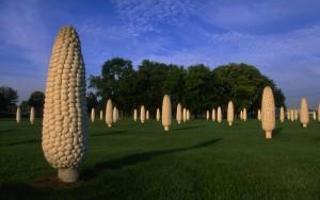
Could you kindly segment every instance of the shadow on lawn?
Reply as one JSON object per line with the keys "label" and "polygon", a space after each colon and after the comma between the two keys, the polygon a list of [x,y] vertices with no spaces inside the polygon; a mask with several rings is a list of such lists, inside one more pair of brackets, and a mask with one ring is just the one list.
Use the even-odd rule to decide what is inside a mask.
{"label": "shadow on lawn", "polygon": [[98,134],[92,134],[89,136],[94,137],[109,136],[112,135],[119,135],[129,132],[126,130],[120,130],[116,131],[104,132],[102,132]]}
{"label": "shadow on lawn", "polygon": [[273,135],[276,136],[281,133],[282,129],[283,128],[277,128],[273,131]]}
{"label": "shadow on lawn", "polygon": [[31,140],[26,140],[17,142],[13,142],[5,144],[0,145],[1,146],[11,146],[22,145],[27,144],[38,143],[41,141],[38,139],[29,139]]}
{"label": "shadow on lawn", "polygon": [[85,180],[89,180],[94,178],[99,175],[102,171],[109,169],[120,169],[127,166],[132,165],[150,160],[155,157],[169,154],[187,151],[195,149],[202,148],[209,146],[221,140],[221,138],[217,138],[188,147],[179,148],[164,150],[159,150],[147,152],[139,153],[123,157],[122,158],[108,161],[99,163],[88,169],[85,169],[82,174],[82,179]]}
{"label": "shadow on lawn", "polygon": [[188,126],[190,127],[186,127],[175,129],[173,130],[175,131],[180,131],[194,129],[201,127],[199,126]]}

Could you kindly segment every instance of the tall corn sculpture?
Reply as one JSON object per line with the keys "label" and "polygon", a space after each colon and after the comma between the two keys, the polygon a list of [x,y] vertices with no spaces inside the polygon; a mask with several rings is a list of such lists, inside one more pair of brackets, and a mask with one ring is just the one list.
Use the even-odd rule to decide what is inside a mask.
{"label": "tall corn sculpture", "polygon": [[246,122],[247,120],[247,109],[245,107],[243,110],[243,121]]}
{"label": "tall corn sculpture", "polygon": [[180,103],[178,103],[176,111],[176,119],[178,124],[180,124],[182,120],[182,108]]}
{"label": "tall corn sculpture", "polygon": [[19,123],[20,123],[21,119],[21,110],[19,106],[18,105],[16,112],[16,122]]}
{"label": "tall corn sculpture", "polygon": [[272,137],[272,132],[275,127],[275,105],[273,93],[271,87],[268,86],[264,88],[262,97],[261,110],[261,115],[262,127],[265,132],[265,136],[267,139],[271,139]]}
{"label": "tall corn sculpture", "polygon": [[145,113],[146,115],[145,111],[145,107],[142,105],[140,109],[140,120],[142,124],[145,122]]}
{"label": "tall corn sculpture", "polygon": [[320,103],[318,106],[318,122],[320,122]]}
{"label": "tall corn sculpture", "polygon": [[113,120],[113,107],[112,100],[110,99],[108,99],[106,107],[105,117],[105,121],[109,128],[113,127],[112,126]]}
{"label": "tall corn sculpture", "polygon": [[84,157],[87,147],[87,140],[88,120],[86,104],[85,68],[81,51],[80,41],[77,33],[73,27],[63,27],[60,30],[54,44],[50,61],[49,66],[45,97],[42,136],[42,147],[45,157],[51,166],[58,169],[58,176],[61,181],[70,183],[78,181],[78,168]]}
{"label": "tall corn sculpture", "polygon": [[217,122],[220,123],[222,122],[222,111],[220,105],[217,110]]}
{"label": "tall corn sculpture", "polygon": [[228,102],[227,113],[227,117],[228,125],[231,126],[232,126],[232,124],[234,120],[234,106],[232,101],[230,101]]}
{"label": "tall corn sculpture", "polygon": [[159,121],[160,121],[161,117],[160,110],[161,109],[157,108],[156,113],[156,120]]}
{"label": "tall corn sculpture", "polygon": [[187,109],[186,114],[186,118],[188,122],[191,118],[191,114],[189,109]]}
{"label": "tall corn sculpture", "polygon": [[149,114],[149,110],[146,110],[146,120],[149,120],[150,116]]}
{"label": "tall corn sculpture", "polygon": [[104,111],[100,110],[100,118],[99,116],[100,120],[103,120],[103,112]]}
{"label": "tall corn sculpture", "polygon": [[206,120],[209,120],[210,118],[210,113],[208,109],[206,112]]}
{"label": "tall corn sculpture", "polygon": [[261,120],[261,110],[259,108],[257,118],[260,122]]}
{"label": "tall corn sculpture", "polygon": [[283,105],[280,109],[280,122],[283,123],[285,119],[285,113]]}
{"label": "tall corn sculpture", "polygon": [[162,105],[162,124],[164,128],[165,131],[169,131],[169,127],[171,124],[172,113],[171,102],[169,95],[164,95]]}
{"label": "tall corn sculpture", "polygon": [[300,115],[300,122],[304,128],[306,128],[309,122],[309,112],[308,103],[306,98],[302,98],[301,100]]}
{"label": "tall corn sculpture", "polygon": [[34,123],[35,117],[35,110],[33,106],[30,108],[30,122],[33,126]]}
{"label": "tall corn sculpture", "polygon": [[313,119],[315,122],[317,118],[316,111],[313,111],[312,114],[313,115]]}
{"label": "tall corn sculpture", "polygon": [[114,105],[112,119],[113,123],[116,123],[118,119],[118,117],[117,114],[118,116],[117,111],[117,107],[115,106]]}
{"label": "tall corn sculpture", "polygon": [[94,122],[95,120],[95,110],[93,107],[91,110],[91,122]]}
{"label": "tall corn sculpture", "polygon": [[137,109],[134,109],[133,116],[134,121],[136,122],[138,118],[138,114]]}
{"label": "tall corn sculpture", "polygon": [[212,110],[212,121],[215,122],[216,120],[216,111],[214,107]]}
{"label": "tall corn sculpture", "polygon": [[185,123],[187,120],[187,109],[185,108],[183,108],[183,122]]}

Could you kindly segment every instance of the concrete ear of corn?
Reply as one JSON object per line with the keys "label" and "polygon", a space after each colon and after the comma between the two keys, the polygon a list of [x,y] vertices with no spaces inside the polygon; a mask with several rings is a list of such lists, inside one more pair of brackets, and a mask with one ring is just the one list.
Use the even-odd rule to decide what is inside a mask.
{"label": "concrete ear of corn", "polygon": [[304,128],[306,128],[309,122],[309,111],[307,99],[305,97],[301,99],[300,110],[300,122]]}
{"label": "concrete ear of corn", "polygon": [[183,108],[183,122],[185,123],[187,120],[187,109],[185,108]]}
{"label": "concrete ear of corn", "polygon": [[261,107],[261,115],[262,127],[265,132],[265,136],[267,139],[271,139],[272,137],[272,132],[275,127],[275,105],[273,93],[271,87],[267,86],[266,86],[263,91]]}
{"label": "concrete ear of corn", "polygon": [[21,110],[19,106],[18,105],[16,112],[16,122],[19,123],[20,123],[21,119]]}
{"label": "concrete ear of corn", "polygon": [[259,108],[258,112],[258,116],[257,117],[260,122],[261,120],[261,110]]}
{"label": "concrete ear of corn", "polygon": [[215,122],[216,120],[216,111],[214,107],[212,110],[212,121]]}
{"label": "concrete ear of corn", "polygon": [[103,120],[103,112],[104,111],[100,110],[100,120]]}
{"label": "concrete ear of corn", "polygon": [[210,113],[208,109],[206,112],[206,120],[209,120],[210,118]]}
{"label": "concrete ear of corn", "polygon": [[172,114],[171,101],[169,95],[164,95],[162,105],[162,124],[163,126],[165,131],[169,131],[169,128],[171,124],[172,119],[170,118],[172,118]]}
{"label": "concrete ear of corn", "polygon": [[136,122],[138,117],[138,114],[137,109],[134,109],[133,116],[134,121]]}
{"label": "concrete ear of corn", "polygon": [[180,103],[178,103],[176,111],[176,119],[178,124],[180,124],[182,120],[182,108]]}
{"label": "concrete ear of corn", "polygon": [[33,105],[30,109],[30,122],[33,126],[34,123],[35,117],[35,111]]}
{"label": "concrete ear of corn", "polygon": [[113,107],[112,100],[110,99],[108,99],[106,107],[105,117],[105,121],[108,126],[108,127],[112,127],[113,119]]}
{"label": "concrete ear of corn", "polygon": [[220,123],[222,122],[222,111],[220,105],[217,110],[217,122]]}
{"label": "concrete ear of corn", "polygon": [[145,107],[142,105],[140,109],[140,120],[142,124],[145,122]]}
{"label": "concrete ear of corn", "polygon": [[94,122],[95,120],[95,110],[93,107],[91,110],[91,122]]}
{"label": "concrete ear of corn", "polygon": [[228,125],[231,126],[232,126],[234,119],[234,106],[232,101],[230,101],[228,102],[227,113],[227,117]]}
{"label": "concrete ear of corn", "polygon": [[146,120],[149,120],[149,116],[150,118],[149,114],[149,110],[146,110]]}
{"label": "concrete ear of corn", "polygon": [[118,119],[117,118],[117,108],[116,105],[113,109],[113,113],[112,118],[113,123],[116,123]]}
{"label": "concrete ear of corn", "polygon": [[88,120],[86,105],[86,99],[85,70],[81,50],[80,41],[77,33],[74,28],[68,26],[60,29],[53,46],[52,52],[49,65],[45,96],[42,135],[42,148],[46,159],[51,166],[58,169],[58,176],[61,181],[66,182],[76,182],[79,176],[78,168],[84,158],[88,146],[87,142]]}
{"label": "concrete ear of corn", "polygon": [[283,123],[285,119],[285,113],[283,105],[280,109],[280,122]]}
{"label": "concrete ear of corn", "polygon": [[246,122],[247,120],[247,109],[245,107],[243,110],[243,121]]}
{"label": "concrete ear of corn", "polygon": [[156,113],[156,121],[160,121],[161,117],[160,110],[161,109],[157,108]]}

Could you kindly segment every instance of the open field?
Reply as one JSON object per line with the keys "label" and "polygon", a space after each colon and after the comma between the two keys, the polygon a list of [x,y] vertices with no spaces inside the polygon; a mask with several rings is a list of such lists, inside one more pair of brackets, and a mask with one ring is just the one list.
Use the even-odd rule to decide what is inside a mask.
{"label": "open field", "polygon": [[82,180],[74,185],[61,185],[54,179],[56,171],[49,166],[42,155],[40,138],[41,134],[40,120],[37,120],[33,127],[25,119],[19,126],[12,120],[0,119],[0,199],[117,199],[161,199],[165,200],[170,199],[283,199],[320,199],[320,123],[312,122],[307,129],[303,129],[298,123],[287,122],[283,124],[278,123],[273,140],[265,140],[259,121],[250,120],[246,123],[238,121],[233,127],[229,128],[226,123],[219,124],[202,120],[195,120],[179,126],[173,123],[172,131],[165,133],[159,123],[148,121],[144,125],[128,120],[121,120],[115,127],[110,129],[100,120],[90,125],[89,135],[90,149],[88,156],[81,169]]}

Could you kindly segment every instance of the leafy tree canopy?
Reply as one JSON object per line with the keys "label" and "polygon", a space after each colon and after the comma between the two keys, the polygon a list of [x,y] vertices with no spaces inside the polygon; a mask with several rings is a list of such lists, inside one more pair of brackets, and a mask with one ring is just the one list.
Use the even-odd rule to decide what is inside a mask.
{"label": "leafy tree canopy", "polygon": [[100,76],[90,76],[90,87],[96,91],[97,97],[101,99],[99,108],[104,108],[107,98],[111,98],[116,105],[125,113],[130,115],[133,109],[143,105],[153,113],[157,107],[161,107],[162,98],[165,93],[170,95],[174,106],[179,102],[190,109],[195,114],[201,114],[207,109],[211,109],[218,106],[225,108],[229,100],[234,101],[237,111],[245,107],[250,111],[256,111],[260,106],[261,97],[263,88],[268,85],[273,88],[277,107],[284,105],[285,98],[282,92],[271,79],[264,75],[254,66],[242,63],[239,64],[233,63],[216,67],[213,70],[208,66],[200,64],[185,67],[173,64],[166,64],[147,60],[143,60],[136,70],[134,69],[131,61],[121,58],[113,58],[103,64]]}

